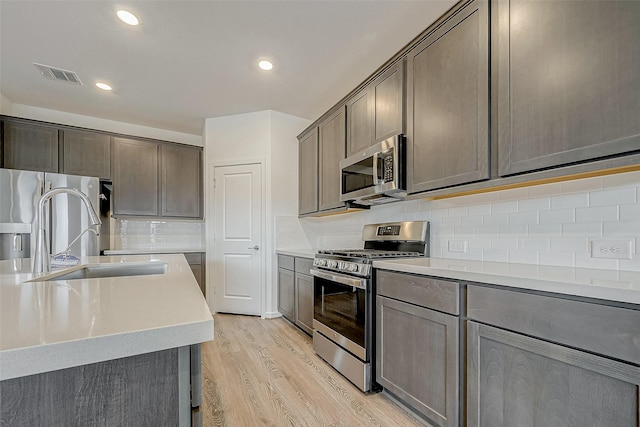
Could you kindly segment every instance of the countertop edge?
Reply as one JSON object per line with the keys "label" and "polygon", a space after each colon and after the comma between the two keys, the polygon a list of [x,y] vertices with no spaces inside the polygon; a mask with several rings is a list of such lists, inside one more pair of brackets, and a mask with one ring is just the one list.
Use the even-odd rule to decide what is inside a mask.
{"label": "countertop edge", "polygon": [[134,255],[141,254],[139,255],[150,254],[169,254],[192,253],[197,253],[206,252],[205,248],[178,249],[170,249],[125,249],[105,250],[104,253],[105,256],[116,255]]}
{"label": "countertop edge", "polygon": [[209,320],[145,330],[72,341],[62,342],[46,345],[7,350],[0,353],[0,364],[3,368],[0,372],[0,381],[90,364],[185,346],[210,341],[214,339],[213,326],[213,319]]}
{"label": "countertop edge", "polygon": [[317,251],[313,249],[277,249],[275,253],[282,255],[298,257],[305,258],[313,259]]}
{"label": "countertop edge", "polygon": [[[395,272],[432,276],[448,279],[459,280],[484,284],[503,286],[516,290],[525,290],[538,291],[570,296],[588,298],[618,303],[637,305],[640,310],[640,290],[617,288],[603,285],[578,283],[549,278],[539,278],[523,277],[516,275],[502,275],[485,272],[446,269],[435,267],[404,264],[400,260],[388,261],[381,261],[373,262],[373,268]],[[526,265],[529,267],[554,267],[552,266]]]}

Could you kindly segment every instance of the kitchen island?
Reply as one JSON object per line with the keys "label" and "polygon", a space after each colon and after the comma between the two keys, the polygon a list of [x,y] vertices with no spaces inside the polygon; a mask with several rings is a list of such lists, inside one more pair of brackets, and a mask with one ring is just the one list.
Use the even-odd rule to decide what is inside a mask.
{"label": "kitchen island", "polygon": [[86,257],[81,260],[82,264],[163,264],[164,274],[41,281],[33,279],[29,259],[0,261],[0,421],[11,425],[62,424],[67,425],[122,424],[190,425],[192,416],[191,407],[196,408],[194,420],[198,423],[197,410],[200,397],[199,343],[213,339],[213,318],[183,255],[161,255]]}

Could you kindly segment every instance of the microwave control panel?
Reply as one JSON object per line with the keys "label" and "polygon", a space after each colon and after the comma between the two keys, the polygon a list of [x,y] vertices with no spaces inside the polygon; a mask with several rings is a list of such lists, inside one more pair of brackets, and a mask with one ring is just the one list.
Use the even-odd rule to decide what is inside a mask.
{"label": "microwave control panel", "polygon": [[380,159],[382,162],[383,169],[382,172],[382,178],[383,182],[392,182],[394,179],[394,159],[393,150],[389,150],[380,154]]}

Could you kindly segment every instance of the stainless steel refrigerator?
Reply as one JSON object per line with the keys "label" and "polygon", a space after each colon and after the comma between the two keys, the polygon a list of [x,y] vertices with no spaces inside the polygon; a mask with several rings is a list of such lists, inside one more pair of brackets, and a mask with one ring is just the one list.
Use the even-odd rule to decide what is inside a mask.
{"label": "stainless steel refrigerator", "polygon": [[[36,222],[36,208],[38,200],[43,193],[53,188],[68,187],[75,188],[88,196],[95,210],[99,211],[99,197],[100,183],[99,178],[7,169],[0,169],[0,259],[32,258],[35,250]],[[50,244],[49,253],[54,254],[64,251],[75,238],[88,228],[100,231],[97,226],[92,226],[86,209],[79,198],[59,193],[52,198],[44,219]],[[92,232],[86,232],[69,249],[69,254],[79,256],[99,255],[100,247],[98,236]]]}

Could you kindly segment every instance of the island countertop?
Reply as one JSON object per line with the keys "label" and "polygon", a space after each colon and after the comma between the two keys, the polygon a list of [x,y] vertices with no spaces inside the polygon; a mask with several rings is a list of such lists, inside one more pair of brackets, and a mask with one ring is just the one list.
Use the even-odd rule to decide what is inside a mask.
{"label": "island countertop", "polygon": [[403,259],[377,260],[373,262],[373,267],[392,271],[419,274],[465,281],[498,285],[519,289],[538,291],[640,305],[640,272],[578,268],[525,264],[433,258],[405,258]]}
{"label": "island countertop", "polygon": [[141,255],[86,257],[81,259],[81,264],[163,262],[167,264],[165,274],[68,280],[39,281],[25,282],[33,278],[29,259],[0,261],[0,380],[8,379],[178,347],[209,341],[213,339],[213,318],[184,255],[163,255]]}

